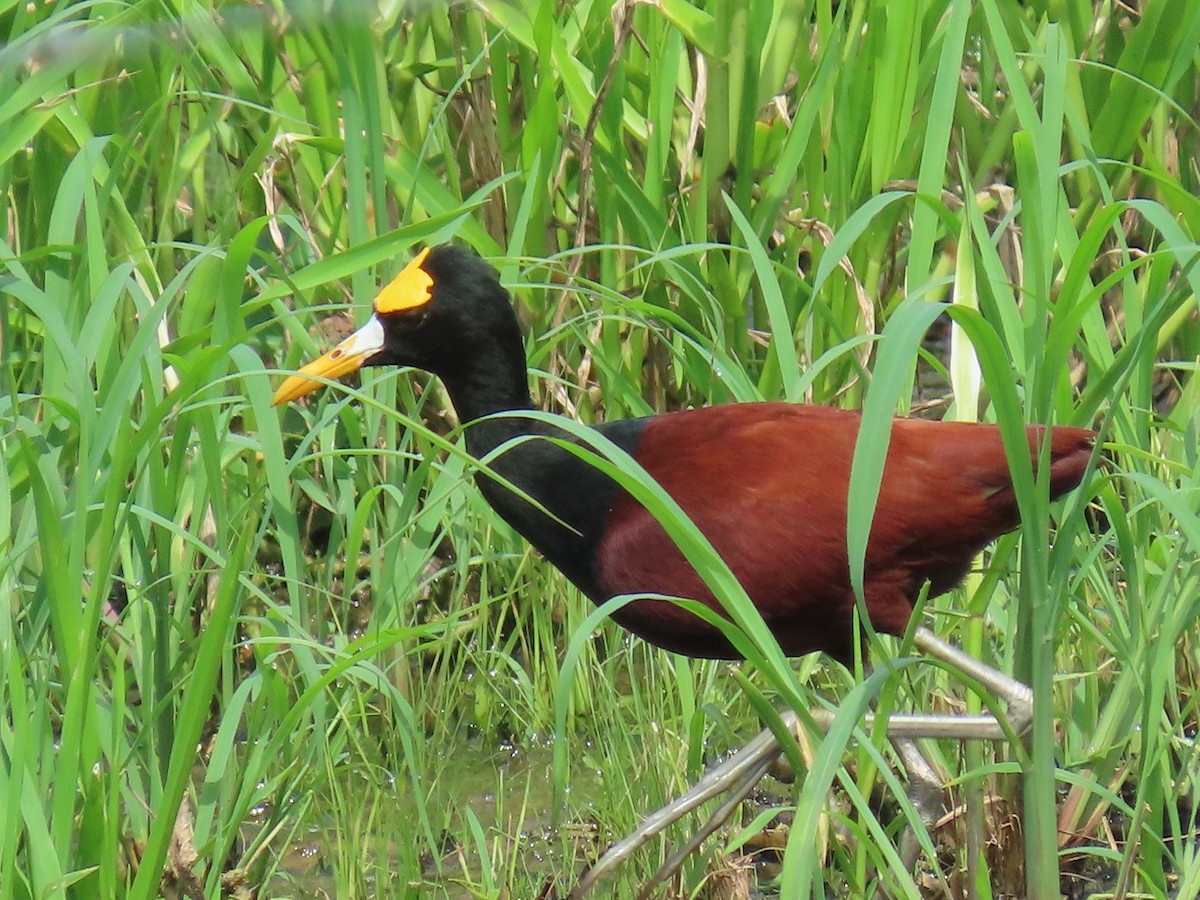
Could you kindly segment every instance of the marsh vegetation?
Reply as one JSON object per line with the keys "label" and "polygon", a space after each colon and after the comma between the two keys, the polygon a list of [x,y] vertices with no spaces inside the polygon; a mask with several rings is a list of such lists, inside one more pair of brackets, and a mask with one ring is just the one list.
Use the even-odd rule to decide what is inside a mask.
{"label": "marsh vegetation", "polygon": [[[1200,3],[1110,0],[620,3],[0,2],[0,434],[0,896],[292,895],[529,897],[563,891],[603,847],[741,743],[780,705],[841,705],[845,724],[792,750],[803,777],[760,798],[685,867],[677,895],[690,897],[750,856],[765,895],[908,896],[1086,895],[1195,896],[1199,891],[1200,497],[1197,287]],[[498,520],[471,484],[472,469],[439,383],[423,374],[382,370],[283,410],[269,406],[278,379],[365,315],[374,290],[424,245],[455,239],[491,258],[520,305],[537,403],[587,422],[705,404],[766,398],[1003,422],[1053,422],[1100,427],[1105,456],[1080,492],[1052,506],[1030,481],[1023,527],[988,549],[964,587],[923,609],[931,629],[1033,685],[1038,697],[1029,747],[927,741],[922,749],[949,784],[949,814],[931,831],[918,825],[884,740],[850,727],[871,693],[884,708],[987,706],[950,672],[909,660],[901,642],[872,641],[875,675],[866,681],[814,654],[781,666],[767,654],[739,666],[674,657],[622,634]],[[894,843],[911,822],[926,849],[917,874],[901,868]],[[628,864],[613,895],[626,897],[659,863],[654,850]]]}

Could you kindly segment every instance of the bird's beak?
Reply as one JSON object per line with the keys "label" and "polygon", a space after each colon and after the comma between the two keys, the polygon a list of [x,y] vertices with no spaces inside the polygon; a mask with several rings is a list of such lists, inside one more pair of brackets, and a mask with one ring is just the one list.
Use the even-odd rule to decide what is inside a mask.
{"label": "bird's beak", "polygon": [[319,376],[326,379],[335,379],[361,368],[370,357],[383,350],[385,342],[383,326],[377,315],[373,315],[366,324],[340,343],[332,350],[301,368],[296,375],[288,377],[274,394],[272,405],[277,405],[294,400],[324,386],[324,382],[317,380],[312,376]]}
{"label": "bird's beak", "polygon": [[384,349],[385,343],[384,329],[379,316],[413,310],[428,303],[432,297],[433,278],[422,268],[431,250],[426,248],[417,254],[393,281],[383,288],[374,302],[375,313],[363,327],[337,345],[334,349],[300,369],[297,374],[287,378],[274,394],[272,405],[278,405],[299,398],[323,386],[323,382],[312,378],[316,375],[326,379],[333,379],[359,369],[374,355]]}

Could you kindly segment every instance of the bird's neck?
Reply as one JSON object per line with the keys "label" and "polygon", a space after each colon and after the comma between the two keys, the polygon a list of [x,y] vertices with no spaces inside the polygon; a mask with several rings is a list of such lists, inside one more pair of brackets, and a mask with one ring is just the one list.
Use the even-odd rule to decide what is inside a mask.
{"label": "bird's neck", "polygon": [[588,596],[600,597],[592,560],[601,533],[604,514],[610,506],[617,487],[607,476],[560,445],[560,441],[572,441],[571,433],[549,421],[521,414],[534,412],[522,359],[521,371],[485,369],[483,376],[471,380],[463,371],[444,382],[464,428],[466,448],[474,458],[487,461],[487,470],[476,471],[476,481],[484,497],[501,518],[521,534]]}
{"label": "bird's neck", "polygon": [[[610,478],[559,444],[573,440],[570,432],[551,421],[520,414],[533,411],[523,347],[518,341],[506,348],[498,344],[442,378],[463,426],[467,451],[477,459],[487,459],[488,471],[475,473],[481,492],[499,516],[527,539],[587,595],[600,600],[602,592],[595,579],[593,556],[602,532],[604,515],[611,505],[618,487]],[[504,411],[515,415],[494,416]]]}
{"label": "bird's neck", "polygon": [[474,365],[442,378],[460,421],[464,425],[468,452],[480,458],[514,436],[542,431],[535,422],[520,416],[486,418],[496,413],[533,409],[522,351],[507,358],[478,359]]}

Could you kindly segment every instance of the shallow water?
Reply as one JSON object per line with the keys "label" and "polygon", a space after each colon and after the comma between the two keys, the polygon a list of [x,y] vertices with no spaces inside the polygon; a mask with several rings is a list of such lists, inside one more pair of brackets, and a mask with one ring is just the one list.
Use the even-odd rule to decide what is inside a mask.
{"label": "shallow water", "polygon": [[[437,854],[424,852],[419,880],[376,887],[395,895],[405,895],[406,887],[422,896],[479,897],[478,887],[486,883],[475,834],[483,834],[495,879],[502,884],[504,872],[512,870],[529,878],[562,876],[562,838],[553,823],[552,745],[515,749],[509,746],[484,747],[480,741],[466,740],[443,760],[440,771],[428,775],[434,791],[428,805],[432,822],[446,821],[445,808],[452,808]],[[341,895],[332,864],[338,852],[334,814],[327,814],[305,834],[290,844],[280,863],[281,870],[269,886],[267,895],[317,899]],[[363,866],[397,873],[402,854],[412,850],[394,844],[385,851],[389,860],[371,860]],[[599,789],[597,780],[584,771],[572,772],[572,805],[579,806],[578,795]],[[561,826],[570,838],[593,844],[594,834],[585,827],[569,822]]]}

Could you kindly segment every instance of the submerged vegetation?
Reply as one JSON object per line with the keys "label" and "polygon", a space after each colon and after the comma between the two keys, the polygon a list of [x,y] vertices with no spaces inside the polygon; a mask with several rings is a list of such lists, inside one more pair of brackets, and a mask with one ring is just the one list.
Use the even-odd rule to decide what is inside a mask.
{"label": "submerged vegetation", "polygon": [[[761,890],[788,895],[957,896],[1200,893],[1200,488],[1199,286],[1200,4],[1182,0],[694,2],[326,3],[0,2],[0,328],[0,663],[0,896],[313,895],[526,897],[564,892],[601,849],[743,742],[777,706],[843,705],[829,736],[810,734],[790,754],[803,771],[794,789],[777,786],[684,867],[681,897],[756,860]],[[497,519],[478,494],[441,387],[426,375],[380,370],[286,410],[269,407],[279,376],[329,344],[418,246],[454,238],[491,258],[519,303],[539,403],[587,422],[702,404],[768,398],[862,407],[877,427],[893,412],[1100,427],[1105,452],[1081,491],[1049,507],[1043,483],[1020,479],[1025,524],[985,553],[966,586],[923,609],[931,629],[1033,685],[1038,699],[1028,748],[925,741],[922,750],[949,785],[949,815],[927,831],[906,800],[886,741],[851,728],[871,693],[883,708],[981,709],[987,701],[891,639],[872,640],[875,673],[865,681],[815,655],[784,664],[768,648],[741,667],[672,656],[622,634]],[[628,897],[659,863],[654,849],[629,862],[613,892]],[[925,852],[916,874],[903,869],[895,844],[911,824]],[[865,544],[867,516],[852,516],[850,541]]]}

